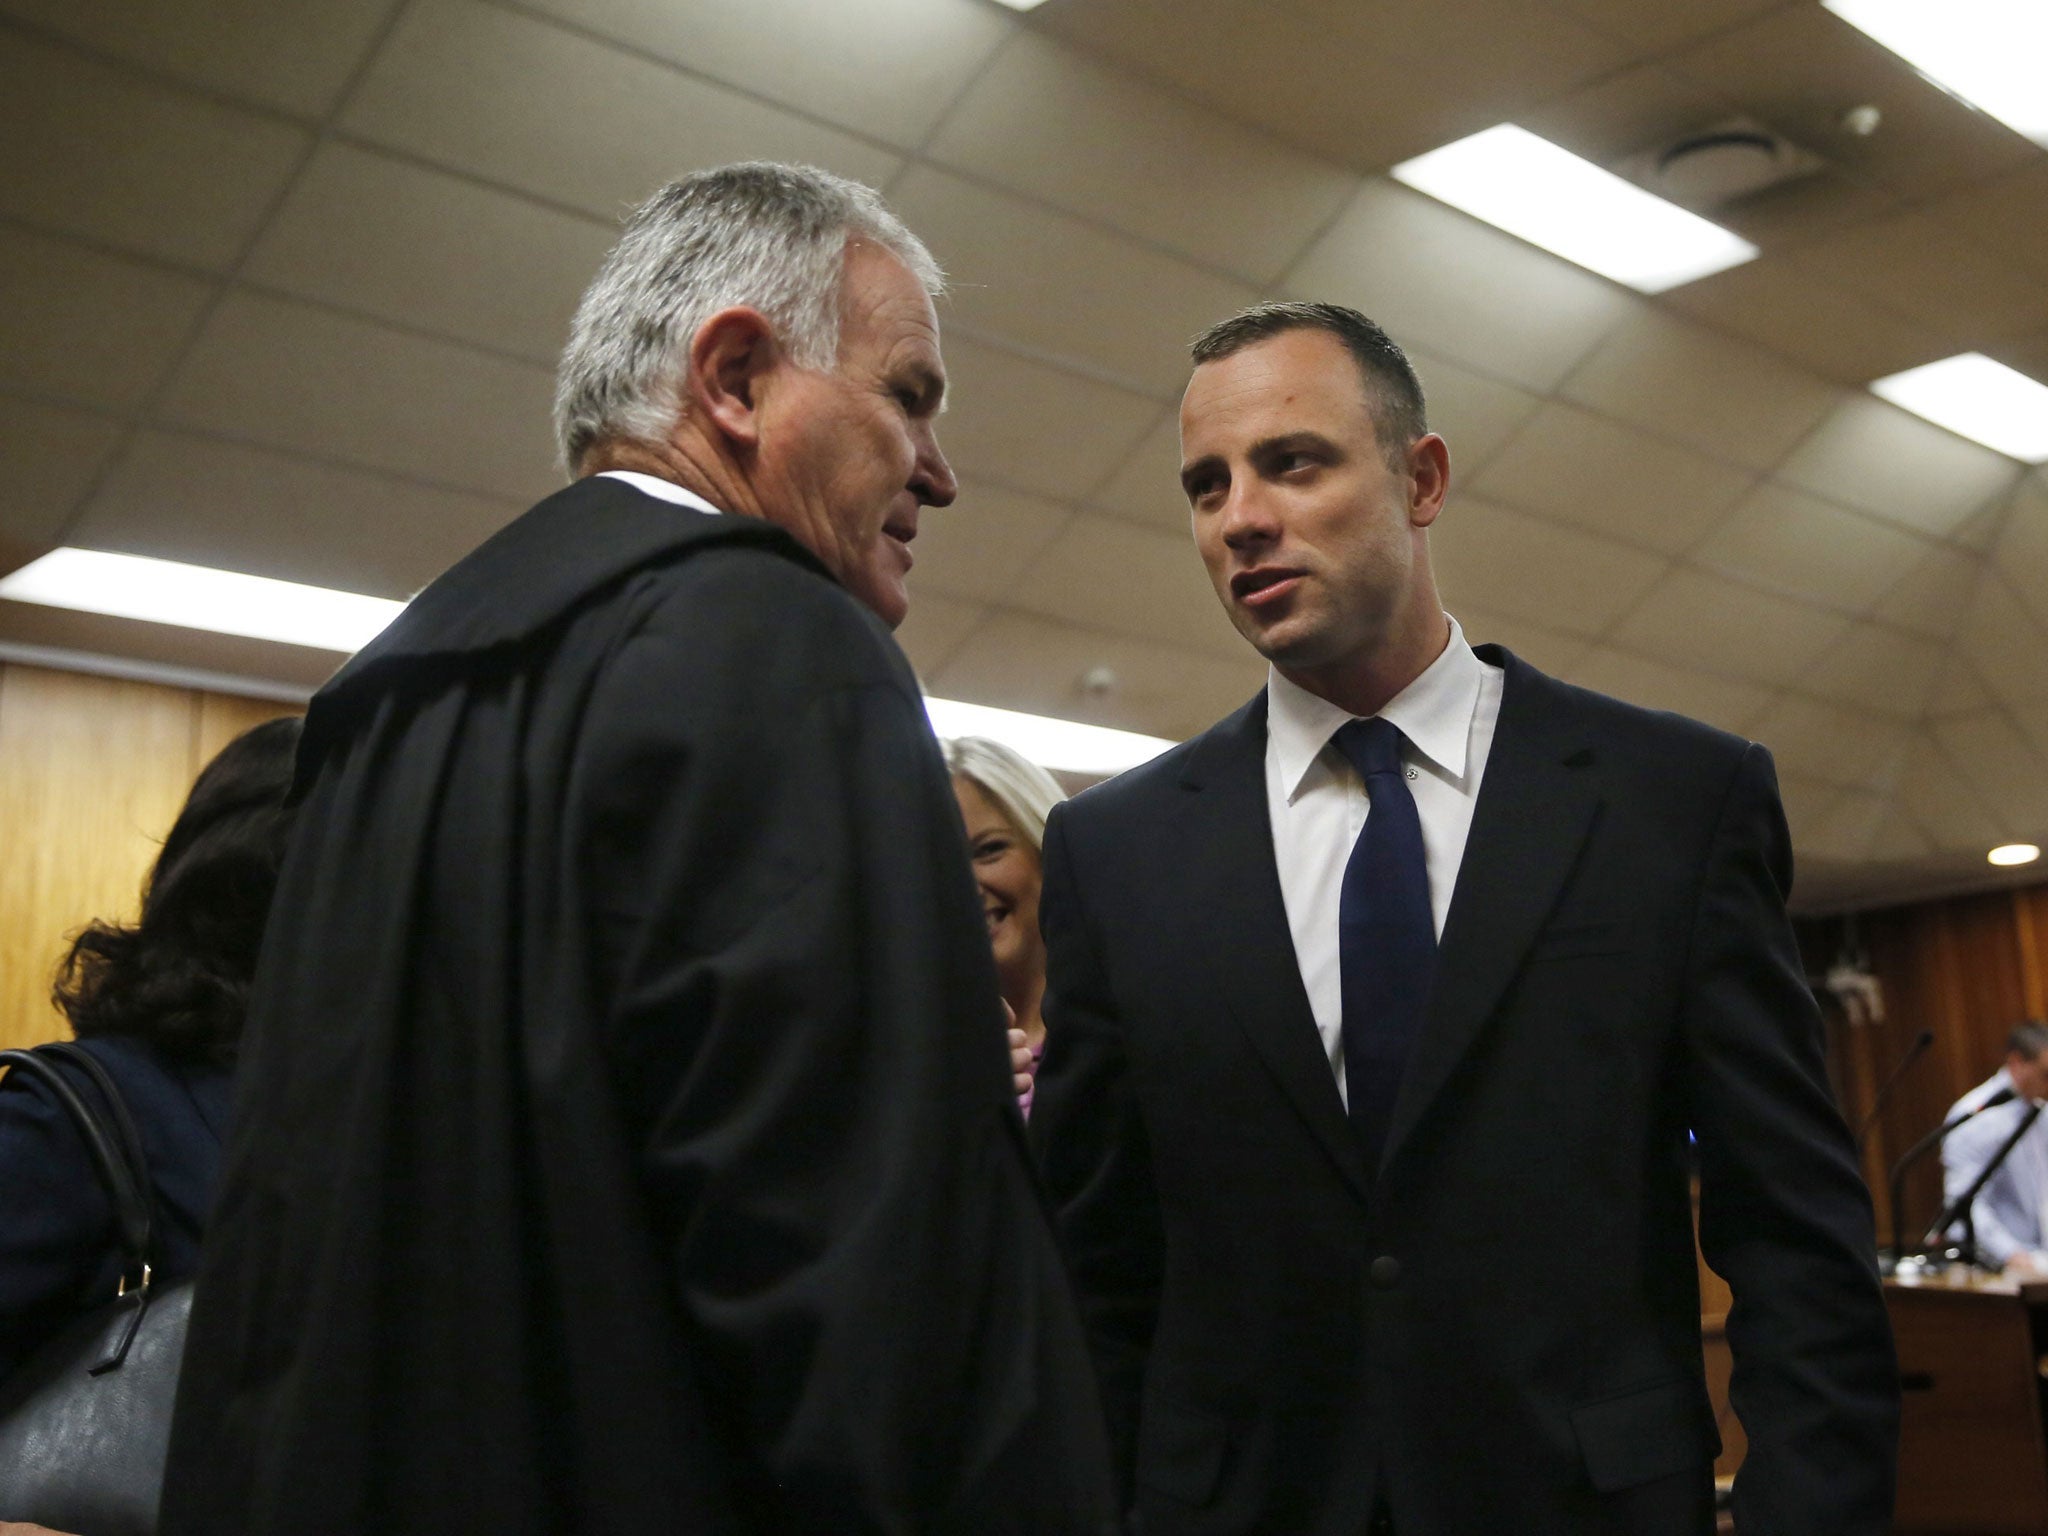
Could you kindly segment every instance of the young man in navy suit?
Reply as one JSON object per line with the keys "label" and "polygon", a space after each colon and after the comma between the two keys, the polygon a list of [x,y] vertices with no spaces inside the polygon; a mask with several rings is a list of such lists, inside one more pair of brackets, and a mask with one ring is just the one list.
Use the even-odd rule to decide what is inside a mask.
{"label": "young man in navy suit", "polygon": [[1783,906],[1792,860],[1769,753],[1737,737],[1555,682],[1496,646],[1470,647],[1435,590],[1428,531],[1444,509],[1450,465],[1405,355],[1374,323],[1338,306],[1279,303],[1235,316],[1201,337],[1181,413],[1183,476],[1197,547],[1232,622],[1272,666],[1261,695],[1201,737],[1062,806],[1048,828],[1042,923],[1049,946],[1048,1042],[1032,1129],[1090,1335],[1129,1511],[1147,1536],[1288,1532],[1332,1536],[1689,1536],[1710,1530],[1716,1433],[1701,1362],[1687,1132],[1696,1135],[1704,1254],[1732,1286],[1733,1398],[1751,1447],[1735,1493],[1739,1529],[1810,1536],[1877,1536],[1889,1526],[1898,1382],[1874,1261],[1870,1205],[1824,1074],[1821,1032]]}

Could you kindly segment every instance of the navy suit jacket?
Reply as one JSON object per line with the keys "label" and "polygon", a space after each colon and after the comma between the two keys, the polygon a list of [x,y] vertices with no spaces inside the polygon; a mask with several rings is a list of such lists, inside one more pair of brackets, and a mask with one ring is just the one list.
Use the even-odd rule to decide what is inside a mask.
{"label": "navy suit jacket", "polygon": [[1084,1311],[1128,1501],[1146,1536],[1362,1532],[1383,1500],[1398,1532],[1445,1536],[1689,1533],[1704,1528],[1717,1434],[1703,1377],[1687,1132],[1697,1133],[1704,1255],[1732,1287],[1733,1400],[1750,1438],[1736,1499],[1741,1528],[1813,1536],[1877,1536],[1889,1526],[1898,1382],[1874,1261],[1870,1204],[1825,1076],[1820,1024],[1784,910],[1791,851],[1768,753],[1732,735],[1560,684],[1493,646],[1480,649],[1507,673],[1499,722],[1441,944],[1437,984],[1374,1176],[1349,1128],[1300,978],[1275,867],[1264,787],[1265,695],[1201,737],[1058,808],[1047,831],[1042,924],[1049,948],[1048,1038],[1031,1129]]}
{"label": "navy suit jacket", "polygon": [[[114,1297],[122,1266],[114,1241],[111,1204],[74,1122],[44,1084],[25,1073],[8,1073],[0,1083],[0,1377],[71,1319]],[[188,1278],[195,1272],[227,1121],[231,1073],[223,1067],[173,1060],[139,1039],[107,1036],[79,1042],[111,1075],[138,1126],[154,1185],[161,1259],[153,1277],[161,1284]],[[88,1105],[98,1105],[97,1090],[83,1073],[59,1064]]]}

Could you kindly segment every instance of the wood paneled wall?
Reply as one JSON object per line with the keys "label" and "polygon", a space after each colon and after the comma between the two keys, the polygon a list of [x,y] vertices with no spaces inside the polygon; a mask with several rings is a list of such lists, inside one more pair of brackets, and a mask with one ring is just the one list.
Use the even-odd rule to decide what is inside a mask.
{"label": "wood paneled wall", "polygon": [[96,917],[131,921],[139,909],[141,884],[197,773],[225,743],[250,726],[295,710],[288,704],[16,664],[0,664],[0,1046],[33,1044],[69,1033],[50,1000],[51,980],[69,935]]}
{"label": "wood paneled wall", "polygon": [[[2004,1060],[2006,1034],[2022,1018],[2048,1016],[2042,960],[2048,956],[2048,884],[1802,923],[1801,938],[1812,974],[1819,975],[1847,948],[1863,949],[1882,986],[1887,1017],[1882,1022],[1855,1026],[1831,1005],[1828,1011],[1830,1063],[1840,1101],[1853,1128],[1865,1123],[1878,1090],[1922,1029],[1933,1031],[1934,1044],[1899,1084],[1872,1128],[1864,1149],[1864,1172],[1878,1202],[1881,1243],[1890,1241],[1886,1188],[1891,1162],[1940,1120],[1957,1098],[1991,1074]],[[1931,1222],[1940,1209],[1939,1160],[1931,1158],[1908,1179],[1904,1215],[1909,1234]]]}

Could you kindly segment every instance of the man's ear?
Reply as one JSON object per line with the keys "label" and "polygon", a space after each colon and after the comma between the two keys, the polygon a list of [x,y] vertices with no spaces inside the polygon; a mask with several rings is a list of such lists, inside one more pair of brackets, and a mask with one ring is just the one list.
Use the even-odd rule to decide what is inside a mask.
{"label": "man's ear", "polygon": [[763,380],[783,359],[770,322],[757,309],[736,305],[715,313],[699,326],[692,339],[688,354],[686,412],[696,412],[733,442],[749,447],[758,445],[760,392]]}
{"label": "man's ear", "polygon": [[1410,518],[1412,526],[1425,528],[1433,524],[1443,507],[1449,489],[1450,469],[1447,443],[1436,433],[1426,433],[1410,446],[1407,465],[1410,483]]}

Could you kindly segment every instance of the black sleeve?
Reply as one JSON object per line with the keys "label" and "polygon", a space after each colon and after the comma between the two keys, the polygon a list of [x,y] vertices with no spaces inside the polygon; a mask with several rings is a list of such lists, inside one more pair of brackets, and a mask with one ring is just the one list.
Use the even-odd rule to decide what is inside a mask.
{"label": "black sleeve", "polygon": [[708,1362],[710,1409],[752,1485],[743,1496],[764,1528],[784,1532],[1101,1532],[1111,1517],[1106,1460],[1083,1343],[1032,1179],[1010,1080],[998,992],[950,785],[908,673],[885,638],[818,578],[796,571],[759,583],[725,580],[662,612],[616,656],[592,705],[588,784],[601,802],[589,865],[617,1000],[608,1043],[620,1089],[643,1139],[641,1165],[671,1249],[675,1292]]}
{"label": "black sleeve", "polygon": [[1122,1500],[1131,1503],[1143,1380],[1163,1279],[1163,1234],[1146,1133],[1140,1114],[1124,1035],[1069,853],[1062,809],[1055,809],[1046,833],[1040,924],[1048,947],[1047,1036],[1030,1129],[1100,1382]]}
{"label": "black sleeve", "polygon": [[1698,899],[1689,960],[1685,1020],[1690,1108],[1701,1160],[1701,1243],[1706,1260],[1731,1286],[1732,1401],[1750,1444],[1734,1493],[1738,1529],[1817,1536],[1879,1536],[1890,1528],[1900,1399],[1896,1363],[1875,1263],[1872,1206],[1825,1075],[1821,1023],[1783,906],[1791,865],[1789,841],[1769,754],[1751,745],[1731,782]]}
{"label": "black sleeve", "polygon": [[113,1280],[108,1278],[102,1295],[92,1290],[96,1278],[120,1267],[114,1256],[113,1213],[97,1172],[71,1118],[47,1087],[26,1072],[7,1071],[0,1079],[0,1378],[89,1306],[113,1298]]}

